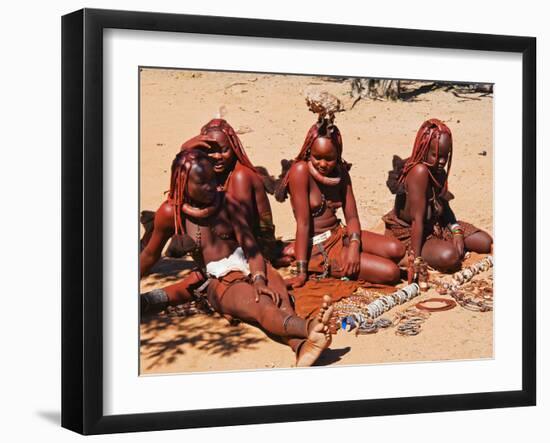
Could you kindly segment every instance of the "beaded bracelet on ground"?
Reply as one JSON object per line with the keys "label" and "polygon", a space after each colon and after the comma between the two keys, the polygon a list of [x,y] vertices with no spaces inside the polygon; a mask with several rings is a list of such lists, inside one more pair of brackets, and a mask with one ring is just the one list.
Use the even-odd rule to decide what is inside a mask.
{"label": "beaded bracelet on ground", "polygon": [[376,320],[381,315],[398,305],[403,304],[420,294],[420,289],[418,284],[414,283],[404,287],[393,293],[388,295],[381,295],[369,303],[365,305],[364,298],[359,300],[353,299],[351,301],[348,299],[338,303],[335,306],[336,314],[339,318],[338,322],[342,329],[350,331],[357,328],[356,333],[368,333],[377,332],[378,329],[390,326],[391,322],[384,319]]}
{"label": "beaded bracelet on ground", "polygon": [[443,280],[434,281],[433,284],[438,287],[438,292],[443,295],[448,293],[449,291],[453,291],[457,289],[462,285],[470,281],[475,275],[488,270],[493,267],[493,258],[489,255],[481,260],[453,274],[450,281]]}
{"label": "beaded bracelet on ground", "polygon": [[457,303],[462,307],[469,310],[483,312],[488,312],[493,310],[493,288],[492,281],[490,282],[485,279],[480,279],[468,283],[458,288],[451,290],[450,294]]}
{"label": "beaded bracelet on ground", "polygon": [[418,335],[421,331],[422,324],[430,317],[431,313],[412,307],[395,314],[392,324],[396,327],[395,334],[403,336],[413,336]]}

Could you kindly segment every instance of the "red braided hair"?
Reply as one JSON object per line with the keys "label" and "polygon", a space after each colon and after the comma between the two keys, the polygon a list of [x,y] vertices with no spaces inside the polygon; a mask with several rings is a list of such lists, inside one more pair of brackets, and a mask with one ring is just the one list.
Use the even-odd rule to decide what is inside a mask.
{"label": "red braided hair", "polygon": [[[311,154],[311,147],[317,138],[324,137],[331,139],[337,150],[337,164],[345,166],[348,170],[348,165],[342,157],[343,147],[343,143],[341,134],[337,126],[333,125],[327,120],[323,120],[312,125],[307,134],[302,147],[294,161],[308,161]],[[275,194],[277,201],[283,202],[287,197],[288,192],[289,170],[288,170],[279,184]]]}
{"label": "red braided hair", "polygon": [[189,173],[193,164],[203,159],[209,161],[207,154],[204,151],[193,149],[191,150],[185,150],[178,153],[172,163],[171,170],[170,191],[169,189],[168,199],[174,206],[174,225],[176,234],[180,234],[185,233],[185,226],[182,219],[182,205],[187,202],[186,192]]}
{"label": "red braided hair", "polygon": [[201,134],[205,135],[210,131],[221,131],[227,138],[231,148],[237,158],[237,161],[254,172],[257,172],[247,155],[239,138],[231,125],[224,119],[218,118],[213,119],[201,128]]}
{"label": "red braided hair", "polygon": [[[441,121],[437,119],[431,119],[424,122],[418,130],[415,140],[412,154],[406,161],[398,181],[400,184],[404,182],[408,174],[416,164],[422,163],[430,167],[434,166],[426,162],[426,157],[430,148],[431,141],[435,139],[436,153],[436,158],[439,158],[439,144],[441,134],[447,134],[452,139],[452,135],[450,129]],[[444,183],[439,183],[435,178],[429,169],[429,173],[432,180],[441,190],[440,195],[442,195],[447,191],[448,185],[448,179],[451,167],[452,159],[452,148],[450,149],[447,167],[446,176]]]}

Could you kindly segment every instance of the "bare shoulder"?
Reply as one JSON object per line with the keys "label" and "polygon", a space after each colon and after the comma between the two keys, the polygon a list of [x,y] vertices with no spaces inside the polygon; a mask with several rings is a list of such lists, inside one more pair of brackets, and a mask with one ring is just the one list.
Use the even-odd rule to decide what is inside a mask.
{"label": "bare shoulder", "polygon": [[175,209],[173,204],[167,200],[167,201],[163,202],[156,212],[155,217],[155,227],[164,230],[173,228],[174,220],[174,213]]}
{"label": "bare shoulder", "polygon": [[413,167],[407,175],[406,180],[407,185],[413,185],[422,186],[422,185],[426,186],[428,182],[429,178],[429,170],[427,166],[421,163],[419,163]]}
{"label": "bare shoulder", "polygon": [[298,161],[295,161],[292,165],[289,171],[289,180],[298,180],[303,179],[309,177],[309,170],[306,161],[302,160]]}
{"label": "bare shoulder", "polygon": [[253,183],[255,178],[259,179],[255,173],[248,168],[243,166],[239,163],[237,163],[233,172],[232,177],[232,181],[233,181],[240,186],[249,186]]}

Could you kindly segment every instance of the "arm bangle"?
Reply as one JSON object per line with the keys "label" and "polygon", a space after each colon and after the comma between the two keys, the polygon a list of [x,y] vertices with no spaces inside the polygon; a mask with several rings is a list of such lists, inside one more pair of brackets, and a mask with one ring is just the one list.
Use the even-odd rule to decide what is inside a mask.
{"label": "arm bangle", "polygon": [[455,223],[449,225],[449,229],[450,229],[452,234],[455,235],[464,235],[464,231],[462,227],[457,223]]}
{"label": "arm bangle", "polygon": [[261,279],[265,282],[267,282],[267,278],[264,272],[262,271],[256,271],[252,276],[252,281],[255,282],[259,279]]}
{"label": "arm bangle", "polygon": [[297,260],[296,262],[297,274],[307,274],[307,270],[308,264],[307,260]]}
{"label": "arm bangle", "polygon": [[361,234],[354,232],[350,234],[350,240],[349,238],[350,243],[354,241],[361,243]]}

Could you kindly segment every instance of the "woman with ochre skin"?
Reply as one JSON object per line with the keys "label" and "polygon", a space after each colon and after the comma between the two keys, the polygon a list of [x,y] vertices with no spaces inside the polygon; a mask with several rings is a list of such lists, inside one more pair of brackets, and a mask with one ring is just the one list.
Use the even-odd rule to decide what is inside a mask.
{"label": "woman with ochre skin", "polygon": [[[293,309],[283,280],[273,268],[267,266],[239,203],[230,195],[220,190],[213,165],[205,153],[197,150],[184,150],[177,155],[173,163],[169,196],[156,213],[154,230],[150,243],[163,246],[173,234],[181,234],[185,236],[195,261],[200,267],[202,273],[210,278],[207,291],[208,301],[218,313],[259,325],[267,332],[281,337],[296,352],[296,366],[311,366],[330,344],[331,339],[328,324],[333,309],[330,305],[330,298],[326,298],[317,317],[307,321],[297,316]],[[141,295],[142,313],[158,311],[169,305],[179,304],[191,300],[191,295],[176,284],[162,289],[157,289]]]}
{"label": "woman with ochre skin", "polygon": [[453,272],[460,268],[465,251],[490,254],[493,240],[490,235],[467,222],[457,220],[449,204],[453,196],[448,191],[448,178],[452,162],[453,146],[451,131],[444,123],[436,119],[430,119],[422,124],[416,136],[412,154],[404,163],[398,157],[394,157],[394,170],[389,172],[388,187],[396,195],[394,209],[383,217],[387,233],[401,240],[413,257],[421,256],[430,266],[442,272]]}
{"label": "woman with ochre skin", "polygon": [[[198,149],[205,150],[214,162],[214,169],[218,186],[232,196],[244,212],[264,255],[272,261],[276,259],[276,246],[275,231],[270,204],[265,190],[263,181],[258,172],[249,159],[236,133],[226,120],[217,118],[212,120],[202,127],[199,135],[187,141],[181,146],[181,150]],[[151,230],[144,235],[142,244],[146,245],[151,234]],[[157,255],[162,251],[156,251]]]}
{"label": "woman with ochre skin", "polygon": [[[321,119],[310,128],[301,151],[279,186],[275,195],[278,201],[285,201],[288,191],[296,221],[296,239],[294,247],[298,275],[286,283],[295,287],[304,286],[310,272],[319,273],[323,276],[342,277],[364,280],[374,283],[391,284],[397,283],[400,278],[400,270],[396,264],[403,257],[405,250],[401,243],[392,238],[362,230],[360,224],[350,176],[348,172],[349,166],[342,158],[342,139],[338,128],[328,119]],[[336,210],[342,207],[347,227],[344,228],[336,216]]]}

